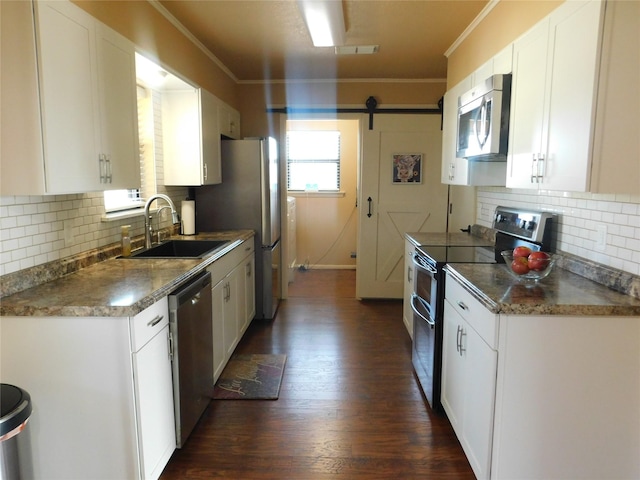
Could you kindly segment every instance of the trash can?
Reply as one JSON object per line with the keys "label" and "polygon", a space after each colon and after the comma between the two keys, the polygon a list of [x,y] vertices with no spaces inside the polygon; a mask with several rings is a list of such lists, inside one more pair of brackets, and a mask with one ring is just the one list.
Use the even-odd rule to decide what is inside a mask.
{"label": "trash can", "polygon": [[30,437],[28,423],[32,410],[30,395],[24,390],[16,386],[2,383],[0,387],[0,480],[24,480],[33,478],[33,470]]}

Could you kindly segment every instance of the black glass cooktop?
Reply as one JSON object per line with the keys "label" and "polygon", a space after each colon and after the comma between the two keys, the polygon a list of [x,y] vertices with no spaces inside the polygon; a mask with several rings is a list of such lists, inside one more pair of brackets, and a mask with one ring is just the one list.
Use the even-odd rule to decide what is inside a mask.
{"label": "black glass cooktop", "polygon": [[443,265],[447,263],[497,263],[495,251],[493,246],[435,246],[423,245],[417,247],[417,251],[439,265]]}

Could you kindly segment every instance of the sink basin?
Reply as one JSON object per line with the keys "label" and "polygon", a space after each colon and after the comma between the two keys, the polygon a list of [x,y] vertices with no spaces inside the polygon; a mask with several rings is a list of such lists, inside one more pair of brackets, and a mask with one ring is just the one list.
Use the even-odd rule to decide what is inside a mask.
{"label": "sink basin", "polygon": [[229,243],[229,241],[223,240],[170,240],[163,243],[144,250],[132,253],[131,258],[201,258],[224,245]]}

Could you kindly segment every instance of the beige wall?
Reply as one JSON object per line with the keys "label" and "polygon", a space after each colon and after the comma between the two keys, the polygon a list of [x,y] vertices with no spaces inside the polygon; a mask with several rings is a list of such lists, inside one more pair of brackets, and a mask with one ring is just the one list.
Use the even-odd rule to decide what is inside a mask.
{"label": "beige wall", "polygon": [[297,262],[313,268],[339,267],[344,268],[355,267],[356,259],[350,258],[350,253],[356,251],[357,241],[357,218],[356,207],[359,122],[355,120],[290,120],[288,124],[287,130],[339,130],[341,134],[341,158],[340,171],[342,196],[323,196],[301,193],[289,194],[296,197],[297,225],[296,239],[297,247]]}
{"label": "beige wall", "polygon": [[447,86],[454,86],[514,40],[563,2],[562,0],[504,0],[499,2],[483,20],[457,48],[448,58],[447,75]]}
{"label": "beige wall", "polygon": [[146,1],[132,0],[127,1],[97,0],[71,0],[76,4],[93,16],[132,41],[142,53],[152,56],[166,67],[194,82],[212,93],[230,105],[237,108],[237,85],[216,63],[197,47],[162,15]]}
{"label": "beige wall", "polygon": [[318,108],[331,107],[365,108],[365,102],[369,96],[375,96],[380,109],[392,107],[435,107],[445,91],[445,82],[434,82],[334,82],[307,83],[239,84],[239,108],[242,118],[242,134],[247,136],[264,135],[268,134],[277,136],[279,128],[277,116],[266,114],[266,107],[314,107]]}

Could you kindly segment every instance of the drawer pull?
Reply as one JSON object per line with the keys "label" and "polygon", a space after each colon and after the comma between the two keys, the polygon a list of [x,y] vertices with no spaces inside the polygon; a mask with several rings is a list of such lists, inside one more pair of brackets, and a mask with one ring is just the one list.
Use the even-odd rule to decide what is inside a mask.
{"label": "drawer pull", "polygon": [[468,309],[468,307],[461,301],[459,301],[458,304],[459,307],[463,310],[467,311]]}
{"label": "drawer pull", "polygon": [[162,321],[164,317],[163,315],[159,315],[157,316],[147,323],[147,326],[153,327]]}

